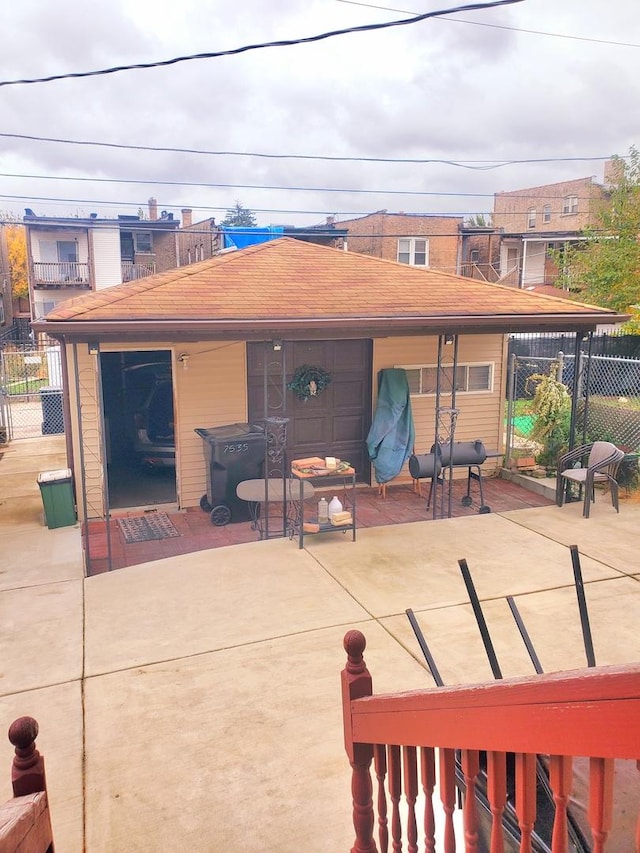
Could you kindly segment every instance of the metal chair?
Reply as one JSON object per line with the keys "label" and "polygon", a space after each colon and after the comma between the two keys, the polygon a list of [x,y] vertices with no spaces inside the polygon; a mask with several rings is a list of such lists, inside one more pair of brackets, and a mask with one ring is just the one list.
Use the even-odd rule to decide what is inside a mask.
{"label": "metal chair", "polygon": [[579,483],[581,494],[584,487],[584,497],[583,516],[588,519],[590,512],[590,503],[595,500],[594,484],[604,482],[609,484],[613,507],[619,512],[617,473],[618,466],[626,454],[610,442],[597,441],[576,448],[561,456],[558,461],[556,489],[556,504],[562,507],[565,496],[565,491],[570,481]]}

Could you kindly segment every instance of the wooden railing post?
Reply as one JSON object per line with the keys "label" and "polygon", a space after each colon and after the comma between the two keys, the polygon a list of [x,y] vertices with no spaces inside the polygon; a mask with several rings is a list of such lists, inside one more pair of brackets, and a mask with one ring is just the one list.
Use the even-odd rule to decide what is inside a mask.
{"label": "wooden railing post", "polygon": [[44,761],[36,747],[35,742],[39,730],[37,721],[31,717],[26,716],[16,719],[11,725],[8,732],[9,740],[15,748],[15,755],[12,766],[12,783],[14,796],[18,797],[46,790],[46,785]]}
{"label": "wooden railing post", "polygon": [[372,680],[363,657],[366,641],[364,636],[360,631],[352,630],[345,635],[343,644],[347,654],[347,663],[341,675],[345,747],[352,770],[353,823],[356,835],[352,853],[378,853],[373,836],[374,814],[372,795],[373,791],[370,769],[373,756],[373,744],[354,743],[352,730],[351,711],[351,701],[372,695]]}

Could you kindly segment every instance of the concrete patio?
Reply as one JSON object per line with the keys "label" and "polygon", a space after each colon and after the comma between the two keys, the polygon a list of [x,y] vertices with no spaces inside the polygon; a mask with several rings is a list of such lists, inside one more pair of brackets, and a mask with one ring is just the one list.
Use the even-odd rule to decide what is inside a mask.
{"label": "concrete patio", "polygon": [[[294,542],[280,539],[198,551],[84,579],[79,526],[48,530],[44,525],[35,472],[64,466],[63,442],[55,437],[13,443],[0,461],[0,604],[1,622],[0,708],[5,733],[13,718],[26,713],[40,721],[39,749],[45,755],[57,853],[144,851],[348,851],[352,843],[349,769],[343,749],[339,674],[345,662],[341,639],[348,628],[357,626],[367,637],[366,657],[377,693],[432,685],[404,612],[410,606],[416,613],[446,683],[492,679],[456,560],[468,559],[505,677],[533,673],[504,597],[514,595],[546,672],[585,665],[568,545],[579,545],[598,664],[640,661],[640,590],[637,551],[640,505],[624,501],[617,516],[607,497],[598,496],[590,520],[581,518],[581,503],[362,529],[355,544],[340,537],[309,537],[302,552]],[[9,798],[12,748],[4,735],[0,740],[0,799]]]}

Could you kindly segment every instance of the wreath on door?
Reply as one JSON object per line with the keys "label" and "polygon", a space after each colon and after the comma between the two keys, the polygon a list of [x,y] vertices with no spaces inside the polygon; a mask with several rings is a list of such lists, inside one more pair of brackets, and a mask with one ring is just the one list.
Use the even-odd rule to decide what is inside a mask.
{"label": "wreath on door", "polygon": [[327,371],[320,367],[304,364],[296,369],[292,381],[288,383],[287,388],[292,391],[300,400],[305,401],[310,397],[314,397],[321,393],[331,382],[331,374]]}

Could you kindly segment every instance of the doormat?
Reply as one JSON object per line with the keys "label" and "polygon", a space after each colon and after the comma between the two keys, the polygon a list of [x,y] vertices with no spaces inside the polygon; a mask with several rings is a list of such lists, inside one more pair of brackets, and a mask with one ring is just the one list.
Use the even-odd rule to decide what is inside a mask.
{"label": "doormat", "polygon": [[153,512],[140,517],[118,518],[118,524],[126,544],[177,537],[181,535],[165,512]]}

